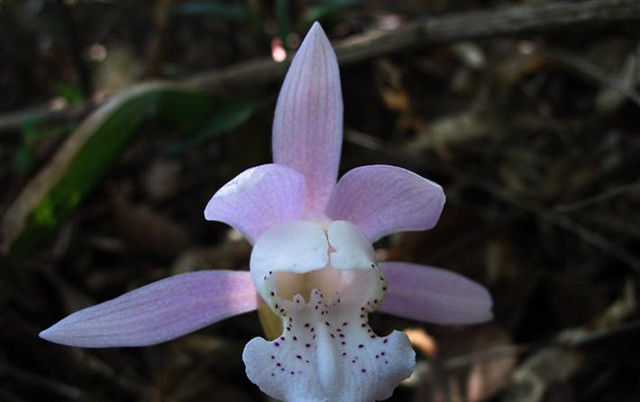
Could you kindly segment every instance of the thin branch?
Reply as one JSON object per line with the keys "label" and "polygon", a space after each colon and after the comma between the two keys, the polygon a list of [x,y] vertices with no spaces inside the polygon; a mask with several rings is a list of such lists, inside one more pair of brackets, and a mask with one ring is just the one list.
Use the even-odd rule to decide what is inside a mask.
{"label": "thin branch", "polygon": [[[474,40],[498,36],[529,34],[546,34],[568,29],[577,30],[590,26],[608,26],[640,22],[640,2],[636,0],[592,0],[577,2],[559,2],[553,1],[508,7],[487,11],[477,11],[434,17],[428,17],[404,25],[394,30],[374,30],[352,37],[335,46],[341,65],[350,64],[387,54],[404,51],[415,47],[441,44],[461,40]],[[204,90],[212,94],[237,93],[237,91],[272,82],[281,78],[286,70],[286,63],[276,63],[268,57],[235,65],[225,69],[202,73],[188,79],[184,82],[189,86]],[[18,128],[24,118],[38,116],[47,119],[65,116],[66,111],[52,111],[43,106],[26,112],[10,113],[0,117],[0,132]]]}
{"label": "thin branch", "polygon": [[566,337],[569,331],[565,330],[555,335],[554,340],[543,342],[529,344],[511,345],[506,345],[494,347],[448,358],[445,363],[446,368],[451,369],[455,369],[469,366],[478,361],[484,361],[519,355],[525,353],[534,352],[546,348],[571,350],[589,347],[606,340],[626,335],[636,335],[640,329],[640,320],[633,320],[608,328],[603,328],[584,333],[578,329],[575,333],[580,336]]}
{"label": "thin branch", "polygon": [[79,400],[86,396],[82,390],[75,387],[55,380],[44,376],[40,374],[24,370],[14,366],[9,366],[5,363],[0,363],[0,375],[9,381],[17,383],[21,386],[29,388],[41,389],[68,400]]}
{"label": "thin branch", "polygon": [[577,210],[596,205],[607,201],[611,199],[622,195],[633,194],[637,191],[640,191],[640,181],[612,188],[602,193],[575,202],[558,205],[553,208],[553,212],[558,213],[566,213],[573,212]]}
{"label": "thin branch", "polygon": [[640,94],[631,88],[623,82],[615,77],[609,74],[601,68],[585,59],[563,51],[555,50],[547,50],[542,54],[545,54],[558,62],[574,69],[583,75],[595,81],[599,84],[610,87],[625,96],[640,108]]}
{"label": "thin branch", "polygon": [[77,105],[70,105],[60,109],[49,103],[43,105],[32,107],[18,111],[4,114],[0,116],[0,132],[5,132],[19,129],[24,122],[30,119],[43,119],[52,122],[72,122],[84,117],[95,105],[88,103]]}

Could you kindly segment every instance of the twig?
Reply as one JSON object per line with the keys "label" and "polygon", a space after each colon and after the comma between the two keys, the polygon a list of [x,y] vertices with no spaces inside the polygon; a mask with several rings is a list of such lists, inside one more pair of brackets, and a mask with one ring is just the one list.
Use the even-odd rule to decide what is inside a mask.
{"label": "twig", "polygon": [[[402,51],[419,46],[435,45],[460,40],[472,40],[498,36],[543,33],[549,33],[563,29],[582,29],[591,25],[608,25],[640,21],[640,2],[636,0],[591,0],[578,2],[559,2],[553,1],[508,7],[487,11],[478,11],[435,17],[430,17],[406,24],[394,30],[373,30],[361,35],[354,36],[336,46],[336,51],[342,65],[350,64],[382,55]],[[282,77],[286,69],[286,64],[273,62],[269,57],[235,65],[223,70],[201,73],[185,81],[187,85],[204,90],[213,94],[229,93],[274,81]],[[27,113],[21,112],[0,116],[0,132],[17,128],[24,117],[38,116],[48,119],[64,112],[47,111],[44,106]]]}
{"label": "twig", "polygon": [[0,375],[12,381],[15,381],[28,388],[33,387],[45,390],[56,396],[69,400],[77,400],[81,399],[85,396],[82,390],[67,384],[65,384],[36,373],[30,372],[14,366],[9,366],[4,363],[0,365]]}
{"label": "twig", "polygon": [[[574,333],[569,330],[564,330],[554,336],[554,340],[527,344],[498,346],[453,357],[447,359],[445,365],[447,369],[455,369],[468,366],[478,361],[490,360],[527,353],[546,348],[559,349],[572,349],[587,348],[605,340],[635,333],[637,334],[640,329],[640,320],[633,320],[613,327],[597,329],[590,332],[584,333],[578,328],[574,329]],[[573,336],[567,338],[566,334],[572,334]]]}
{"label": "twig", "polygon": [[595,81],[599,84],[607,86],[619,92],[625,96],[640,108],[640,94],[619,80],[589,61],[564,51],[554,50],[545,50],[543,53],[555,60],[572,68],[579,72],[583,75]]}
{"label": "twig", "polygon": [[602,203],[621,195],[630,194],[636,191],[640,190],[640,182],[635,182],[610,189],[600,194],[580,200],[575,202],[558,205],[553,208],[553,212],[558,213],[567,213]]}
{"label": "twig", "polygon": [[71,105],[61,109],[55,108],[51,103],[29,108],[14,112],[7,113],[0,116],[0,132],[4,132],[19,129],[24,122],[30,119],[43,119],[52,122],[68,122],[75,121],[85,116],[95,106],[90,103]]}

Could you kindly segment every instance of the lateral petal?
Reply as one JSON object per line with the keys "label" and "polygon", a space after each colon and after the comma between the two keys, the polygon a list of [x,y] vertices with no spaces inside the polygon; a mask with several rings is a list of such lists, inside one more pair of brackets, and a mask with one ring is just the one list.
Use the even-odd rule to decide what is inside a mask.
{"label": "lateral petal", "polygon": [[380,306],[380,311],[415,320],[440,324],[474,324],[488,321],[493,318],[492,309],[493,302],[489,292],[481,285],[469,279],[450,271],[416,264],[397,262],[384,262],[379,264],[386,274],[389,290],[385,299]]}
{"label": "lateral petal", "polygon": [[306,206],[309,211],[321,212],[329,197],[337,177],[342,141],[343,109],[338,63],[330,43],[320,25],[316,21],[311,27],[292,62],[281,89],[276,106],[273,127],[273,156],[276,163],[288,166],[304,174],[307,186],[307,195]]}
{"label": "lateral petal", "polygon": [[386,235],[399,231],[431,229],[437,223],[445,202],[445,197],[441,186],[410,171],[399,167],[384,165],[374,165],[355,168],[344,175],[337,184],[326,208],[326,215],[333,219],[350,221],[357,225],[367,236],[373,242]]}
{"label": "lateral petal", "polygon": [[302,174],[288,167],[276,164],[265,164],[248,169],[241,173],[216,192],[207,204],[204,213],[207,220],[224,222],[238,230],[252,243],[269,227],[283,221],[297,219],[302,213],[305,196],[305,183]]}
{"label": "lateral petal", "polygon": [[146,346],[167,341],[196,330],[229,317],[251,311],[257,308],[258,298],[249,272],[212,270],[187,273],[167,278],[142,287],[100,304],[75,312],[39,334],[41,338],[57,343],[71,346],[90,347]]}

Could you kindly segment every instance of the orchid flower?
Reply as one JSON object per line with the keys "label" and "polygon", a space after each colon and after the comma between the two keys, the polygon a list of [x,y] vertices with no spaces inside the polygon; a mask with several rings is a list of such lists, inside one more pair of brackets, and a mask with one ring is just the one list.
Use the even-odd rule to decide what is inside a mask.
{"label": "orchid flower", "polygon": [[336,184],[341,149],[343,109],[338,64],[332,48],[319,23],[313,24],[287,72],[277,103],[273,126],[273,163],[249,168],[218,190],[205,207],[205,219],[227,223],[237,229],[253,244],[249,272],[215,270],[187,273],[161,280],[95,306],[78,311],[39,334],[42,338],[61,344],[84,347],[146,346],[169,340],[232,316],[257,309],[261,298],[281,320],[284,332],[272,342],[258,337],[248,342],[242,355],[249,379],[272,397],[290,401],[371,401],[389,398],[395,387],[412,373],[416,356],[405,333],[397,331],[378,337],[368,325],[368,315],[376,310],[417,320],[441,324],[469,324],[492,319],[490,294],[480,285],[454,273],[435,268],[399,262],[377,262],[372,243],[393,232],[430,229],[436,224],[446,200],[441,186],[403,168],[383,165],[365,166],[348,171]]}

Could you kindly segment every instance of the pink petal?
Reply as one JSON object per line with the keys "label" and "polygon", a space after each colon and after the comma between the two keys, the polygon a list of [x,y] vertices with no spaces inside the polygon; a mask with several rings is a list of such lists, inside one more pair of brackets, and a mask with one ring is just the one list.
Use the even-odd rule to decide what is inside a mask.
{"label": "pink petal", "polygon": [[317,21],[309,31],[293,60],[285,79],[277,101],[273,126],[273,154],[275,162],[295,169],[304,174],[308,191],[306,205],[310,211],[322,211],[336,181],[340,157],[342,138],[343,110],[339,72],[336,56],[327,38]]}
{"label": "pink petal", "polygon": [[41,338],[60,344],[82,347],[144,346],[164,342],[199,329],[220,320],[256,309],[258,299],[249,272],[221,271],[216,270],[187,273],[164,279],[142,287],[100,304],[75,312],[39,334]]}
{"label": "pink petal", "polygon": [[441,186],[403,168],[385,165],[374,165],[356,168],[346,173],[339,181],[329,201],[325,212],[330,218],[346,220],[354,223],[363,231],[372,242],[390,233],[408,230],[426,230],[435,226],[443,208],[445,197]]}
{"label": "pink petal", "polygon": [[462,276],[446,270],[415,264],[396,262],[387,262],[379,264],[387,277],[388,292],[386,298],[381,304],[380,311],[411,319],[439,324],[471,324],[484,322],[492,319],[492,298],[486,289],[481,285]]}
{"label": "pink petal", "polygon": [[239,230],[252,243],[268,228],[277,223],[298,218],[302,212],[305,194],[305,188],[304,177],[298,172],[285,166],[274,164],[267,164],[248,169],[237,176],[216,192],[206,206],[204,214],[206,219],[224,222]]}

